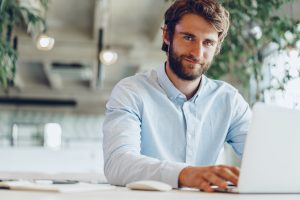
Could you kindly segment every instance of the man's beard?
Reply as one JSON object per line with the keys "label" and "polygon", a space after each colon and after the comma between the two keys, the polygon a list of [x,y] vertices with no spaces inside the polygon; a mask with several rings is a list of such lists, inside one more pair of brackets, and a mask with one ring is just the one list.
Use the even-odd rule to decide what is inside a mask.
{"label": "man's beard", "polygon": [[[211,63],[209,62],[203,63],[205,62],[199,61],[196,60],[198,59],[191,55],[178,55],[173,51],[173,47],[172,42],[169,47],[169,50],[168,57],[171,70],[181,79],[183,80],[187,80],[191,81],[196,79],[198,78],[208,70]],[[184,58],[186,58],[193,61],[198,62],[197,64],[190,64],[184,65],[183,62]],[[188,68],[191,67],[191,68],[198,67],[194,65],[198,65],[202,66],[198,68],[197,71],[193,72],[189,72]]]}

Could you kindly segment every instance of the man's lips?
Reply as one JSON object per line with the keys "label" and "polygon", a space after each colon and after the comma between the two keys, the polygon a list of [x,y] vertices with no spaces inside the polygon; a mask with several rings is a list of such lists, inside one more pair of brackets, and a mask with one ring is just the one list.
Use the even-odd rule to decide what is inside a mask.
{"label": "man's lips", "polygon": [[197,60],[192,59],[188,58],[185,57],[184,60],[191,64],[195,64],[193,65],[197,64],[199,64],[201,63]]}

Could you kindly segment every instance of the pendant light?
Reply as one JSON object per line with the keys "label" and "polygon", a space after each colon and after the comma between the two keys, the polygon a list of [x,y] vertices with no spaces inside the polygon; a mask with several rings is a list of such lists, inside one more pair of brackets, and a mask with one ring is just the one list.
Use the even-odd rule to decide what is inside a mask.
{"label": "pendant light", "polygon": [[54,47],[55,40],[54,38],[49,36],[47,33],[47,26],[45,22],[44,24],[44,28],[43,33],[39,35],[37,40],[36,45],[37,49],[44,51],[48,51],[53,49],[52,48]]}
{"label": "pendant light", "polygon": [[108,30],[108,31],[105,32],[108,33],[107,39],[108,43],[108,45],[105,45],[104,50],[103,48],[99,54],[99,58],[102,64],[103,63],[105,65],[111,65],[117,62],[118,56],[117,52],[113,51],[110,47],[111,42],[112,24],[112,4],[110,0],[109,2],[109,14],[108,25],[106,26]]}

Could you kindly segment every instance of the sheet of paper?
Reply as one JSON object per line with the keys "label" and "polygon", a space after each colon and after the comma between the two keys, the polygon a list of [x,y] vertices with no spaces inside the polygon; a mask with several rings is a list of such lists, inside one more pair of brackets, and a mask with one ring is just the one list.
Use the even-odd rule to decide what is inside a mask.
{"label": "sheet of paper", "polygon": [[0,171],[0,179],[5,180],[33,180],[38,179],[43,180],[41,179],[50,180],[73,180],[85,182],[96,183],[107,183],[107,181],[104,175],[105,174],[93,173],[53,173],[35,172],[31,172],[11,171]]}
{"label": "sheet of paper", "polygon": [[117,187],[107,184],[95,184],[85,183],[65,184],[56,184],[36,183],[28,181],[2,181],[4,182],[0,182],[0,187],[13,190],[24,190],[37,191],[58,192],[66,193],[67,192],[82,192],[93,191],[110,190],[114,189]]}

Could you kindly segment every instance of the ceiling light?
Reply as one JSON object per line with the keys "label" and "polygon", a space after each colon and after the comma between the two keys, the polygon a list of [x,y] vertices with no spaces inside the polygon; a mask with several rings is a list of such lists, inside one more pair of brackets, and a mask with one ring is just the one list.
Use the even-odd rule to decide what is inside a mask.
{"label": "ceiling light", "polygon": [[118,55],[116,52],[109,49],[105,49],[103,50],[102,50],[99,56],[99,58],[102,64],[103,63],[105,65],[111,65],[115,63],[117,61]]}
{"label": "ceiling light", "polygon": [[55,41],[55,39],[45,34],[41,34],[38,39],[37,42],[37,44],[36,45],[39,50],[49,51],[50,50],[53,48]]}
{"label": "ceiling light", "polygon": [[[107,38],[105,42],[104,40],[103,33],[102,31],[101,38],[98,40],[100,41],[99,43],[100,45],[98,49],[100,51],[99,54],[99,61],[104,65],[111,65],[117,62],[118,56],[117,52],[113,50],[111,50],[110,46],[112,42],[112,21],[113,23],[112,16],[112,4],[109,0],[108,2],[110,4],[106,5],[108,6],[108,13],[107,13],[105,34],[107,34]],[[103,49],[102,45],[106,42],[106,44]]]}

